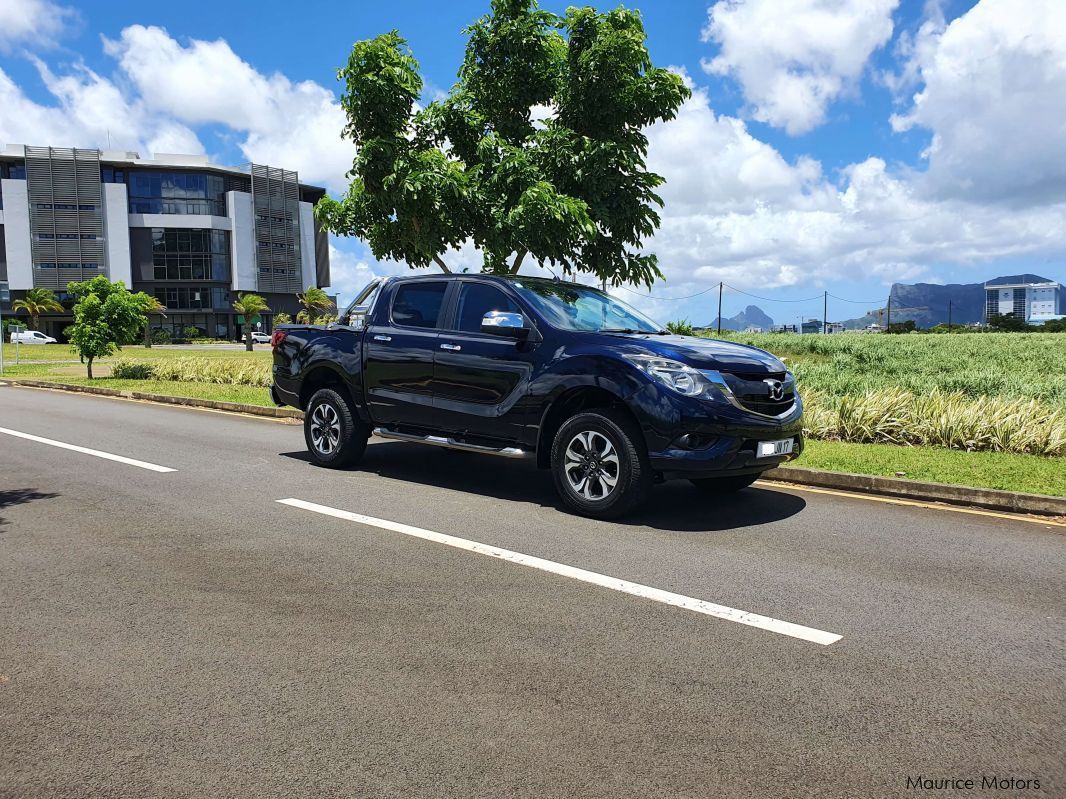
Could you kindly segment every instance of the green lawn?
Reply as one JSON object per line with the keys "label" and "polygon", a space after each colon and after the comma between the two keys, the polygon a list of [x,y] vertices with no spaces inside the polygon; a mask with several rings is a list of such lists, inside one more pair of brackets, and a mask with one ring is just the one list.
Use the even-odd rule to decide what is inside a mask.
{"label": "green lawn", "polygon": [[95,387],[131,391],[169,396],[186,397],[271,407],[275,407],[269,396],[269,389],[265,388],[239,385],[224,385],[209,383],[148,380],[120,380],[109,378],[96,378],[91,381],[84,377],[66,377],[58,378],[44,375],[35,377],[75,385],[91,385]]}
{"label": "green lawn", "polygon": [[995,452],[970,452],[932,447],[909,447],[881,444],[861,444],[827,441],[807,440],[803,454],[793,465],[827,470],[893,477],[901,471],[907,479],[1066,497],[1066,464],[1063,459]]}

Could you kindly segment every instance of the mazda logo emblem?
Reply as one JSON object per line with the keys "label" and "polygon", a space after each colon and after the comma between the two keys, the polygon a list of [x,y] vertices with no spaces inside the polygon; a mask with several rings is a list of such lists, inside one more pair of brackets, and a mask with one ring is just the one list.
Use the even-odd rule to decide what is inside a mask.
{"label": "mazda logo emblem", "polygon": [[777,401],[783,399],[784,393],[784,388],[781,381],[773,379],[767,379],[762,382],[767,384],[770,399]]}

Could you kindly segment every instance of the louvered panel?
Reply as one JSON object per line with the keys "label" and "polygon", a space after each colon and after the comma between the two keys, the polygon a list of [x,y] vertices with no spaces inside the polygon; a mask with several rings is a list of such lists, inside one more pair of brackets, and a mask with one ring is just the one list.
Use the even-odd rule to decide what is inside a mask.
{"label": "louvered panel", "polygon": [[[68,282],[84,280],[99,274],[106,274],[106,255],[99,151],[87,149],[26,147],[27,188],[31,225],[31,253],[34,264],[78,264],[78,268],[33,268],[34,285],[56,289],[65,289]],[[87,268],[83,264],[95,264]]]}

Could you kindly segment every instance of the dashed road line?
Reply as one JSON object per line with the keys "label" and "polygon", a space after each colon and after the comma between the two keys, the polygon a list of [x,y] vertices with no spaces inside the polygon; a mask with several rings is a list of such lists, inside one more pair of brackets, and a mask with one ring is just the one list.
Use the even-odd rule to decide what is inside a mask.
{"label": "dashed road line", "polygon": [[280,504],[402,534],[416,538],[503,560],[520,565],[710,616],[826,646],[841,640],[841,635],[796,624],[667,591],[510,550],[404,524],[326,506],[294,498],[276,500]]}
{"label": "dashed road line", "polygon": [[129,465],[156,472],[164,473],[177,471],[175,469],[119,455],[63,442],[6,428],[0,427],[0,433],[39,443]]}

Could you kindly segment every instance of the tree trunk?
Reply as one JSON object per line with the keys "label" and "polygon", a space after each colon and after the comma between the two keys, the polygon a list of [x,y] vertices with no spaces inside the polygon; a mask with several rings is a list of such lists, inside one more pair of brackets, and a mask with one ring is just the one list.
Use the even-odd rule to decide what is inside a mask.
{"label": "tree trunk", "polygon": [[248,352],[252,352],[254,348],[253,347],[252,331],[250,327],[248,327],[245,334],[246,342],[246,349]]}
{"label": "tree trunk", "polygon": [[88,379],[92,380],[93,378],[92,368],[93,360],[93,356],[89,356],[86,362],[87,366],[87,375]]}
{"label": "tree trunk", "polygon": [[510,270],[510,274],[517,274],[525,257],[527,252],[523,250],[522,252],[518,253],[514,262]]}
{"label": "tree trunk", "polygon": [[31,329],[35,330],[39,330],[39,314],[31,314]]}
{"label": "tree trunk", "polygon": [[433,258],[434,262],[441,268],[443,272],[447,273],[451,273],[451,271],[444,261],[440,257],[439,255],[434,255]]}
{"label": "tree trunk", "polygon": [[151,331],[150,318],[146,323],[144,330],[144,348],[151,348],[152,344],[151,339]]}

